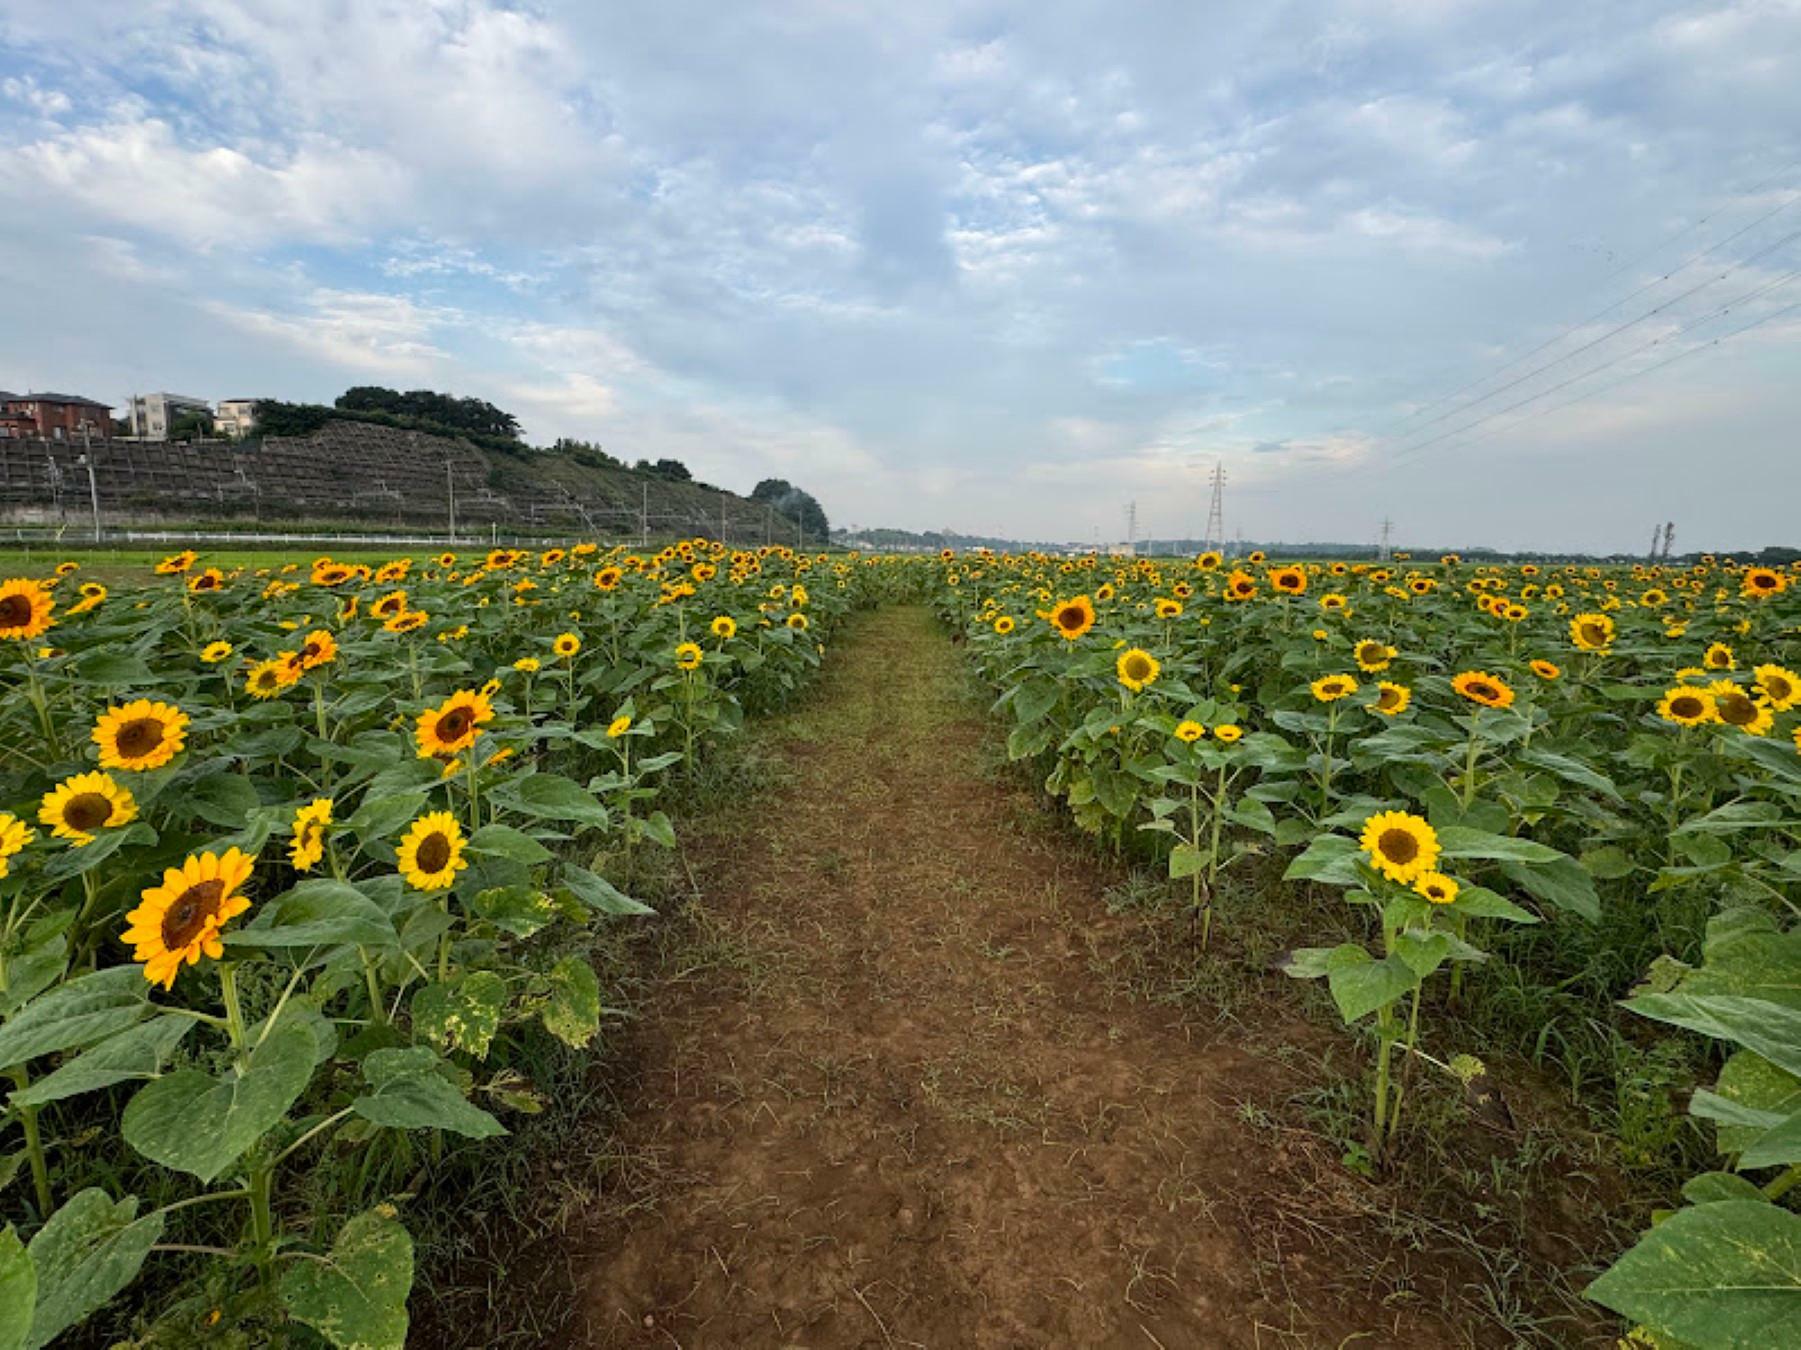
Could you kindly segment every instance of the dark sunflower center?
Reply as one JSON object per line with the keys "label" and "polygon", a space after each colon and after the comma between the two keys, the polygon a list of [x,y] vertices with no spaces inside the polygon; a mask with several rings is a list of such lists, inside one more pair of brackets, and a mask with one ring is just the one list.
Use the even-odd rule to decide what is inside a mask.
{"label": "dark sunflower center", "polygon": [[1732,693],[1719,697],[1716,705],[1722,720],[1732,726],[1746,726],[1757,720],[1757,708],[1751,699],[1741,693]]}
{"label": "dark sunflower center", "polygon": [[30,623],[33,613],[33,608],[29,599],[24,595],[14,594],[0,598],[0,627],[24,627]]}
{"label": "dark sunflower center", "polygon": [[1057,622],[1063,628],[1074,628],[1080,626],[1083,620],[1083,614],[1081,610],[1072,606],[1061,610],[1058,615]]}
{"label": "dark sunflower center", "polygon": [[1398,691],[1385,689],[1380,692],[1377,705],[1382,708],[1392,708],[1399,703],[1400,696]]}
{"label": "dark sunflower center", "polygon": [[1677,716],[1683,718],[1695,718],[1701,716],[1704,710],[1704,706],[1699,698],[1691,695],[1679,697],[1671,701],[1671,711]]}
{"label": "dark sunflower center", "polygon": [[1136,680],[1143,680],[1149,676],[1150,670],[1148,661],[1142,657],[1133,657],[1127,661],[1127,672],[1130,677]]}
{"label": "dark sunflower center", "polygon": [[1394,863],[1404,865],[1412,862],[1420,855],[1418,842],[1412,834],[1404,830],[1391,829],[1386,831],[1379,837],[1378,846],[1383,856]]}
{"label": "dark sunflower center", "polygon": [[434,874],[442,871],[451,859],[451,846],[446,836],[441,832],[430,834],[420,845],[416,854],[416,863],[421,871]]}
{"label": "dark sunflower center", "polygon": [[104,794],[89,792],[78,794],[69,799],[63,810],[63,822],[72,829],[85,832],[104,825],[112,818],[112,802]]}
{"label": "dark sunflower center", "polygon": [[440,738],[447,741],[458,740],[468,733],[472,724],[472,713],[466,706],[458,706],[443,715],[439,720],[437,726]]}
{"label": "dark sunflower center", "polygon": [[1761,574],[1752,576],[1752,585],[1759,589],[1770,589],[1774,587],[1775,583],[1775,577]]}
{"label": "dark sunflower center", "polygon": [[1584,624],[1581,629],[1584,640],[1593,645],[1598,645],[1604,642],[1606,636],[1605,629],[1598,625],[1592,624]]}
{"label": "dark sunflower center", "polygon": [[165,724],[160,718],[144,717],[131,720],[119,728],[116,735],[116,745],[121,755],[130,758],[139,758],[149,755],[161,746],[164,740]]}
{"label": "dark sunflower center", "polygon": [[1468,691],[1472,697],[1481,700],[1495,700],[1498,696],[1498,692],[1493,685],[1481,682],[1472,682],[1468,687]]}
{"label": "dark sunflower center", "polygon": [[223,880],[214,879],[198,883],[184,891],[170,906],[162,919],[161,934],[164,947],[172,952],[184,948],[199,935],[208,919],[217,913],[225,888]]}
{"label": "dark sunflower center", "polygon": [[1767,693],[1775,700],[1786,700],[1794,693],[1794,685],[1786,677],[1773,675],[1765,679],[1764,686]]}

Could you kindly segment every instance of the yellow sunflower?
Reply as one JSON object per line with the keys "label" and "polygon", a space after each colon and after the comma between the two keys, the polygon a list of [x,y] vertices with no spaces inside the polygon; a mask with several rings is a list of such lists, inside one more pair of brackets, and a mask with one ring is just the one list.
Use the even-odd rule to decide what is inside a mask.
{"label": "yellow sunflower", "polygon": [[33,581],[25,577],[15,577],[8,581],[0,581],[0,638],[32,638],[41,636],[50,626],[50,612],[56,602],[50,598],[50,590],[40,581]]}
{"label": "yellow sunflower", "polygon": [[411,633],[425,626],[430,616],[424,611],[410,610],[392,616],[383,623],[384,631],[400,634]]}
{"label": "yellow sunflower", "polygon": [[1074,641],[1082,637],[1093,628],[1096,618],[1094,604],[1088,596],[1082,595],[1060,603],[1053,608],[1048,616],[1053,627],[1063,639]]}
{"label": "yellow sunflower", "polygon": [[1210,550],[1202,553],[1196,559],[1194,565],[1198,570],[1211,571],[1218,569],[1223,564],[1223,557],[1219,552]]}
{"label": "yellow sunflower", "polygon": [[1606,614],[1590,612],[1576,615],[1569,621],[1569,631],[1572,642],[1580,649],[1591,651],[1605,651],[1612,643],[1615,633],[1615,621]]}
{"label": "yellow sunflower", "polygon": [[297,809],[292,824],[293,837],[290,846],[291,861],[295,871],[310,872],[324,856],[324,829],[333,822],[334,798],[320,797]]}
{"label": "yellow sunflower", "polygon": [[482,727],[494,717],[492,704],[483,693],[473,690],[460,690],[439,705],[420,714],[417,720],[415,734],[419,757],[451,757],[474,745]]}
{"label": "yellow sunflower", "polygon": [[1387,670],[1390,664],[1395,658],[1395,649],[1384,642],[1379,642],[1374,638],[1365,638],[1351,649],[1351,655],[1357,659],[1357,669],[1371,673],[1380,670]]}
{"label": "yellow sunflower", "polygon": [[9,875],[11,859],[35,838],[35,830],[9,812],[0,812],[0,879]]}
{"label": "yellow sunflower", "polygon": [[92,771],[75,775],[63,781],[42,798],[38,816],[40,823],[50,827],[53,836],[70,840],[76,847],[91,843],[97,830],[121,826],[136,818],[137,808],[133,795],[105,771]]}
{"label": "yellow sunflower", "polygon": [[1447,905],[1454,902],[1460,890],[1460,884],[1453,879],[1440,873],[1429,871],[1417,877],[1413,884],[1413,889],[1432,904]]}
{"label": "yellow sunflower", "polygon": [[1761,736],[1768,733],[1774,723],[1774,711],[1767,701],[1729,681],[1720,681],[1709,686],[1708,691],[1713,697],[1719,721],[1750,734]]}
{"label": "yellow sunflower", "polygon": [[133,959],[143,964],[146,979],[170,988],[183,962],[197,965],[203,955],[217,960],[224,955],[219,933],[225,923],[250,908],[250,900],[238,893],[251,877],[254,860],[234,847],[222,855],[211,852],[188,856],[181,867],[165,869],[162,884],[142,890],[140,905],[125,916],[129,925],[121,940],[134,945]]}
{"label": "yellow sunflower", "polygon": [[786,626],[791,630],[804,631],[809,627],[809,620],[806,614],[797,611],[789,614],[786,619]]}
{"label": "yellow sunflower", "polygon": [[1409,884],[1434,869],[1439,851],[1438,835],[1424,818],[1407,813],[1390,811],[1376,814],[1367,819],[1359,844],[1378,871],[1396,882]]}
{"label": "yellow sunflower", "polygon": [[521,673],[532,674],[538,672],[541,668],[541,663],[538,658],[528,656],[517,659],[513,664],[513,668]]}
{"label": "yellow sunflower", "polygon": [[704,654],[698,644],[691,642],[683,642],[674,649],[674,662],[678,669],[689,671],[699,668],[702,663]]}
{"label": "yellow sunflower", "polygon": [[1788,582],[1784,575],[1772,569],[1761,567],[1746,568],[1741,577],[1741,593],[1746,596],[1760,599],[1780,593],[1787,588]]}
{"label": "yellow sunflower", "polygon": [[460,824],[452,814],[440,811],[429,813],[412,822],[398,849],[398,868],[408,884],[419,890],[430,891],[446,888],[455,882],[457,873],[468,866],[464,853],[465,843]]}
{"label": "yellow sunflower", "polygon": [[1539,678],[1546,681],[1553,681],[1561,677],[1561,669],[1555,664],[1547,660],[1535,659],[1529,663],[1531,671]]}
{"label": "yellow sunflower", "polygon": [[98,720],[92,732],[92,739],[99,747],[99,763],[102,768],[135,771],[156,769],[168,764],[183,748],[190,718],[173,705],[141,699],[109,708]]}
{"label": "yellow sunflower", "polygon": [[1685,685],[1679,685],[1668,690],[1657,705],[1657,714],[1666,720],[1681,726],[1690,727],[1720,720],[1713,696],[1705,690]]}
{"label": "yellow sunflower", "polygon": [[1003,636],[1010,634],[1015,630],[1016,622],[1012,616],[1002,615],[993,620],[993,632]]}
{"label": "yellow sunflower", "polygon": [[1753,674],[1754,681],[1773,710],[1778,712],[1788,710],[1801,701],[1801,676],[1786,668],[1773,664],[1765,664],[1755,667]]}
{"label": "yellow sunflower", "polygon": [[717,637],[723,641],[732,639],[736,635],[737,627],[735,620],[730,615],[719,615],[713,619],[710,625],[710,631]]}
{"label": "yellow sunflower", "polygon": [[1376,701],[1369,705],[1370,710],[1382,715],[1392,717],[1404,711],[1409,705],[1411,698],[1411,690],[1406,686],[1388,681],[1380,681],[1377,686],[1378,692]]}
{"label": "yellow sunflower", "polygon": [[1706,649],[1703,659],[1703,667],[1709,670],[1730,670],[1735,668],[1736,660],[1732,648],[1722,643],[1713,643]]}
{"label": "yellow sunflower", "polygon": [[1244,734],[1242,728],[1234,724],[1227,723],[1216,726],[1213,730],[1213,737],[1220,742],[1229,745],[1234,743],[1241,739]]}
{"label": "yellow sunflower", "polygon": [[1297,595],[1303,594],[1308,586],[1305,570],[1298,566],[1288,566],[1274,569],[1268,574],[1271,587],[1282,594]]}
{"label": "yellow sunflower", "polygon": [[1357,692],[1359,686],[1354,678],[1347,674],[1333,674],[1311,681],[1310,689],[1315,700],[1324,703],[1335,702]]}
{"label": "yellow sunflower", "polygon": [[1148,652],[1138,648],[1131,648],[1121,653],[1116,661],[1116,671],[1119,682],[1134,693],[1140,691],[1158,679],[1161,667],[1157,659]]}
{"label": "yellow sunflower", "polygon": [[623,576],[623,570],[616,566],[608,566],[598,570],[593,577],[593,583],[599,590],[608,591],[616,589],[621,583]]}
{"label": "yellow sunflower", "polygon": [[1197,721],[1189,720],[1183,720],[1175,727],[1174,734],[1179,741],[1191,744],[1206,736],[1206,727]]}
{"label": "yellow sunflower", "polygon": [[618,739],[629,731],[633,723],[632,716],[621,714],[612,720],[607,729],[607,735],[609,739]]}
{"label": "yellow sunflower", "polygon": [[557,656],[566,660],[574,657],[581,649],[581,640],[577,634],[567,631],[558,635],[553,642],[553,651]]}
{"label": "yellow sunflower", "polygon": [[1180,616],[1183,612],[1183,605],[1178,601],[1172,598],[1159,598],[1155,601],[1154,610],[1156,617],[1160,619],[1172,619]]}
{"label": "yellow sunflower", "polygon": [[1228,601],[1237,602],[1247,601],[1255,595],[1257,588],[1256,579],[1242,570],[1235,570],[1228,577],[1225,584],[1224,596]]}
{"label": "yellow sunflower", "polygon": [[1499,678],[1482,671],[1465,671],[1452,678],[1452,686],[1455,692],[1480,705],[1493,708],[1506,708],[1514,702],[1515,694],[1512,688]]}
{"label": "yellow sunflower", "polygon": [[316,630],[309,632],[297,654],[299,663],[303,670],[311,670],[335,661],[338,654],[338,646],[333,635],[327,630]]}
{"label": "yellow sunflower", "polygon": [[200,659],[204,662],[210,664],[217,664],[229,658],[235,650],[230,642],[216,641],[207,645],[200,654]]}

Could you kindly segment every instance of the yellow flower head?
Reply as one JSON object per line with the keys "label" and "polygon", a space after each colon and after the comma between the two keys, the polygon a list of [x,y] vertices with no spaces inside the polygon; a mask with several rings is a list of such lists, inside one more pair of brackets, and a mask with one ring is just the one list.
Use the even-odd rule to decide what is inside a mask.
{"label": "yellow flower head", "polygon": [[1242,728],[1234,724],[1227,723],[1216,726],[1213,730],[1213,736],[1219,742],[1229,745],[1234,743],[1241,739],[1244,734]]}
{"label": "yellow flower head", "polygon": [[327,797],[319,797],[296,811],[292,824],[293,837],[290,846],[291,862],[297,872],[310,872],[323,857],[325,827],[333,822],[334,799]]}
{"label": "yellow flower head", "polygon": [[473,745],[483,726],[494,717],[493,707],[486,695],[476,690],[462,690],[453,694],[436,708],[426,710],[417,720],[415,734],[419,757],[452,757]]}
{"label": "yellow flower head", "polygon": [[578,635],[572,632],[565,632],[558,635],[553,642],[553,650],[558,657],[569,659],[576,655],[581,649],[581,640]]}
{"label": "yellow flower head", "polygon": [[15,578],[0,582],[0,639],[28,639],[38,637],[51,626],[51,616],[54,603],[49,589],[37,580]]}
{"label": "yellow flower head", "polygon": [[1459,882],[1438,872],[1427,872],[1417,877],[1413,884],[1414,890],[1433,904],[1446,905],[1454,902],[1460,890]]}
{"label": "yellow flower head", "polygon": [[678,669],[689,671],[697,669],[702,663],[704,654],[698,644],[691,642],[683,642],[674,649],[674,660]]}
{"label": "yellow flower head", "polygon": [[729,640],[736,636],[737,626],[735,621],[730,615],[719,615],[713,619],[710,625],[710,630],[714,635],[722,640]]}
{"label": "yellow flower head", "polygon": [[109,708],[98,720],[92,732],[92,739],[99,747],[99,763],[102,768],[135,771],[156,769],[168,764],[183,748],[190,718],[173,705],[141,699]]}
{"label": "yellow flower head", "polygon": [[611,739],[617,739],[627,733],[633,724],[633,720],[629,715],[621,714],[613,719],[607,729],[607,736]]}
{"label": "yellow flower head", "polygon": [[1422,818],[1408,813],[1391,811],[1374,814],[1366,822],[1359,843],[1375,869],[1396,882],[1408,885],[1435,868],[1439,852],[1438,836],[1429,823]]}
{"label": "yellow flower head", "polygon": [[180,868],[165,869],[162,884],[142,890],[140,905],[128,913],[122,940],[134,945],[133,960],[143,964],[146,979],[170,989],[182,964],[197,965],[203,956],[218,960],[224,954],[219,934],[225,923],[249,909],[251,902],[239,892],[252,876],[254,860],[234,847],[221,854],[210,852],[187,856]]}
{"label": "yellow flower head", "polygon": [[456,818],[448,812],[431,812],[413,821],[398,847],[398,869],[408,884],[419,890],[430,891],[447,888],[455,882],[457,873],[467,867],[464,835]]}
{"label": "yellow flower head", "polygon": [[9,875],[11,859],[35,838],[35,830],[9,812],[0,812],[0,879]]}
{"label": "yellow flower head", "polygon": [[77,847],[91,843],[98,830],[119,827],[136,818],[137,808],[132,794],[105,771],[93,771],[75,775],[65,780],[42,798],[38,816],[40,823],[50,828],[54,837],[68,839]]}
{"label": "yellow flower head", "polygon": [[200,659],[209,664],[217,664],[229,658],[234,653],[234,648],[231,643],[224,641],[214,641],[206,646],[200,654]]}
{"label": "yellow flower head", "polygon": [[1206,736],[1206,727],[1197,721],[1189,720],[1182,720],[1175,729],[1174,734],[1179,741],[1191,744]]}
{"label": "yellow flower head", "polygon": [[1119,682],[1133,692],[1141,691],[1156,680],[1160,673],[1160,663],[1148,652],[1138,648],[1130,648],[1120,654],[1116,661],[1116,671]]}

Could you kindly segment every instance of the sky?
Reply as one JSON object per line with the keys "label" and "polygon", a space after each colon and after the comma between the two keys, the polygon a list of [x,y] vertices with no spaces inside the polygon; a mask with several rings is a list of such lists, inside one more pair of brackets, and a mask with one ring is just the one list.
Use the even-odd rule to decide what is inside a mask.
{"label": "sky", "polygon": [[769,0],[765,3],[253,0],[8,0],[0,9],[0,276],[12,321],[0,326],[0,388],[69,390],[121,404],[137,390],[327,402],[353,383],[434,388],[487,399],[517,414],[534,443],[578,436],[629,459],[679,457],[703,480],[741,491],[772,475],[812,490],[836,523],[1077,541],[1123,538],[1132,501],[1140,537],[1202,534],[1213,467],[1224,467],[1226,531],[1256,539],[1370,541],[1390,519],[1395,545],[1642,551],[1656,521],[1676,521],[1678,549],[1801,543],[1801,166],[1801,0],[1704,3],[1406,0],[1236,4]]}

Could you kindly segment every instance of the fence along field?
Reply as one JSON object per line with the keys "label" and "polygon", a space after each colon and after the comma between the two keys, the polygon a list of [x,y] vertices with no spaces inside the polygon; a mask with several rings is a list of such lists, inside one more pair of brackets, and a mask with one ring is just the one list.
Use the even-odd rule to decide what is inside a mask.
{"label": "fence along field", "polygon": [[[298,1323],[337,1346],[402,1344],[414,1263],[403,1198],[458,1149],[503,1147],[508,1118],[543,1106],[524,1072],[534,1043],[591,1044],[610,1005],[584,943],[644,909],[619,888],[634,853],[676,842],[660,798],[748,714],[789,698],[849,610],[894,595],[930,598],[993,690],[1009,749],[1102,847],[1157,866],[1194,917],[1192,962],[1234,962],[1235,908],[1256,887],[1338,942],[1287,951],[1281,970],[1325,985],[1365,1064],[1363,1119],[1344,1166],[1380,1179],[1432,1130],[1503,1114],[1513,1031],[1585,1101],[1603,1078],[1570,1054],[1583,1035],[1676,1038],[1698,1075],[1688,1108],[1715,1155],[1587,1291],[1652,1345],[1713,1347],[1791,1344],[1801,1294],[1801,948],[1792,896],[1801,872],[1801,685],[1795,573],[1724,562],[1627,569],[1348,564],[1078,559],[980,554],[929,559],[833,557],[690,542],[650,555],[592,549],[226,571],[178,554],[142,584],[85,584],[78,567],[0,584],[0,811],[0,1061],[10,1075],[7,1231],[0,1239],[0,1346],[39,1345],[154,1288],[140,1315],[185,1333],[269,1338]],[[322,1202],[299,1191],[306,1167],[350,1147],[358,1158]]]}

